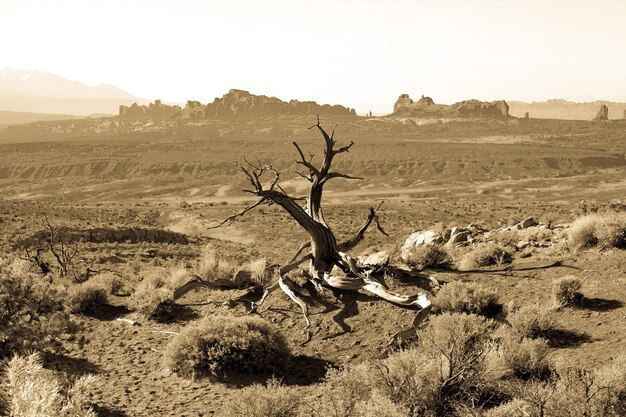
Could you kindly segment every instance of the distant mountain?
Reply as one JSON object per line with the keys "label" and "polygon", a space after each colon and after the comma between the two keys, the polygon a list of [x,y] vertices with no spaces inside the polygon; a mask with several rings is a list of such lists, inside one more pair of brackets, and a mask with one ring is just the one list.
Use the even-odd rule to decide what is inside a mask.
{"label": "distant mountain", "polygon": [[582,103],[569,101],[561,99],[552,99],[542,102],[533,102],[529,103],[516,101],[508,101],[511,115],[517,117],[523,117],[527,111],[531,118],[563,119],[570,120],[592,120],[597,114],[602,105],[606,105],[609,109],[608,113],[609,119],[621,119],[625,117],[626,103],[603,101],[586,102]]}
{"label": "distant mountain", "polygon": [[130,104],[137,101],[144,101],[123,90],[108,84],[101,84],[97,86],[90,86],[81,82],[69,80],[54,74],[42,71],[32,71],[10,68],[0,69],[0,110],[9,111],[44,113],[88,115],[93,113],[116,114],[120,104]]}
{"label": "distant mountain", "polygon": [[64,114],[48,114],[25,112],[20,112],[0,111],[0,126],[5,125],[21,124],[39,121],[50,121],[59,120],[76,119],[80,118],[79,116]]}
{"label": "distant mountain", "polygon": [[78,81],[68,80],[52,73],[41,71],[29,71],[11,68],[6,68],[0,71],[0,94],[15,95],[23,95],[43,97],[74,99],[82,99],[87,98],[96,99],[126,99],[135,100],[138,98],[118,88],[108,84],[101,84],[95,87],[87,85]]}

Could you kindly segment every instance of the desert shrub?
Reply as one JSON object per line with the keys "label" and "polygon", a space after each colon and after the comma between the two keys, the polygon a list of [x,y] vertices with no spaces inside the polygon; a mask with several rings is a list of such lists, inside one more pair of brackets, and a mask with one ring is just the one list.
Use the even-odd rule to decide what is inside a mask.
{"label": "desert shrub", "polygon": [[502,359],[505,366],[515,377],[522,379],[537,379],[542,380],[548,378],[552,372],[552,365],[547,359],[550,352],[550,348],[545,340],[541,339],[520,338],[518,334],[512,333],[503,339],[501,348],[502,350]]}
{"label": "desert shrub", "polygon": [[234,273],[236,269],[230,262],[220,257],[210,245],[207,245],[203,250],[198,258],[196,268],[195,266],[195,271],[198,276],[207,281],[214,281],[218,279],[232,279]]}
{"label": "desert shrub", "polygon": [[191,378],[204,376],[218,380],[224,380],[231,375],[239,373],[245,374],[271,372],[279,369],[285,359],[289,354],[289,350],[283,336],[272,326],[262,319],[255,317],[244,317],[236,318],[225,316],[209,316],[185,327],[180,335],[176,336],[168,346],[165,352],[166,363],[171,370],[183,376]]}
{"label": "desert shrub", "polygon": [[553,297],[556,307],[564,307],[573,305],[582,300],[582,294],[579,292],[582,286],[582,283],[580,279],[571,275],[569,275],[553,281]]}
{"label": "desert shrub", "polygon": [[517,399],[513,400],[505,403],[491,409],[484,413],[483,417],[539,417],[539,415],[534,413],[530,405],[524,401]]}
{"label": "desert shrub", "polygon": [[551,400],[547,405],[548,415],[563,417],[595,416],[602,417],[615,417],[622,416],[626,408],[624,401],[626,397],[626,357],[622,356],[601,368],[594,370],[561,364],[557,367],[558,379],[555,392]]}
{"label": "desert shrub", "polygon": [[535,305],[529,305],[513,311],[508,314],[507,319],[513,331],[521,337],[525,337],[533,339],[547,335],[556,328],[556,318],[554,312],[548,308]]}
{"label": "desert shrub", "polygon": [[262,287],[266,287],[270,282],[272,277],[268,268],[267,262],[266,258],[261,258],[249,263],[246,269],[250,270],[252,281],[257,285]]}
{"label": "desert shrub", "polygon": [[87,315],[96,313],[104,306],[108,304],[108,299],[107,290],[102,286],[98,284],[90,282],[84,282],[86,283],[72,285],[68,291],[67,304],[68,311],[75,314],[82,314]]}
{"label": "desert shrub", "polygon": [[174,300],[174,290],[185,282],[189,275],[186,269],[180,267],[168,268],[158,268],[149,271],[145,271],[143,279],[137,286],[133,295],[133,304],[138,311],[147,318],[158,320],[166,320],[171,318],[174,314],[176,307]]}
{"label": "desert shrub", "polygon": [[465,404],[474,402],[487,391],[492,391],[494,384],[494,369],[490,368],[487,358],[493,347],[490,336],[493,330],[493,324],[490,320],[474,315],[454,313],[445,313],[439,316],[432,317],[429,325],[421,334],[421,348],[430,353],[434,357],[438,376],[439,385],[436,398],[432,405],[440,414],[445,415],[447,410],[456,408],[458,404]]}
{"label": "desert shrub", "polygon": [[477,246],[469,252],[466,253],[461,260],[459,267],[463,270],[467,270],[485,266],[498,265],[512,262],[512,252],[508,249],[495,243],[484,243]]}
{"label": "desert shrub", "polygon": [[281,385],[279,381],[273,379],[268,382],[267,387],[259,384],[254,384],[239,391],[231,395],[225,404],[220,415],[226,417],[239,417],[243,416],[254,417],[297,417],[299,414],[298,409],[301,402],[301,397],[298,392],[291,388]]}
{"label": "desert shrub", "polygon": [[90,375],[78,378],[73,384],[65,384],[51,371],[43,369],[41,357],[36,352],[27,356],[14,356],[9,362],[7,368],[9,407],[12,416],[46,417],[50,416],[61,417],[97,417],[87,402],[87,390],[96,378]]}
{"label": "desert shrub", "polygon": [[369,398],[356,403],[350,414],[343,414],[342,417],[347,415],[353,417],[379,417],[383,416],[388,417],[407,417],[407,411],[398,406],[388,397],[383,396],[376,390],[374,390]]}
{"label": "desert shrub", "polygon": [[91,278],[89,281],[90,282],[99,284],[101,287],[105,288],[109,295],[120,295],[125,286],[124,281],[120,277],[113,274],[104,272],[106,273],[101,273]]}
{"label": "desert shrub", "polygon": [[615,247],[620,248],[626,247],[626,212],[616,212],[614,213],[594,213],[577,218],[572,224],[568,233],[568,241],[571,248],[578,250],[583,248],[597,245],[603,248]]}
{"label": "desert shrub", "polygon": [[46,278],[29,272],[29,268],[26,261],[17,260],[11,261],[0,259],[0,357],[5,356],[18,349],[33,349],[47,347],[56,347],[59,334],[73,330],[73,325],[63,308],[64,289],[55,285]]}
{"label": "desert shrub", "polygon": [[448,252],[444,246],[439,244],[426,244],[412,247],[408,249],[403,250],[401,254],[402,260],[410,266],[414,268],[422,269],[428,267],[434,267],[447,268],[451,266],[452,260]]}
{"label": "desert shrub", "polygon": [[389,398],[398,406],[407,411],[408,415],[423,415],[438,409],[440,402],[441,379],[438,356],[419,347],[415,347],[393,353],[386,359],[380,362],[372,362],[370,371],[371,385],[376,386],[385,397]]}
{"label": "desert shrub", "polygon": [[310,398],[303,404],[302,411],[302,415],[318,417],[337,417],[358,415],[354,411],[358,404],[367,401],[372,394],[372,389],[369,375],[371,371],[369,362],[357,365],[350,365],[342,369],[329,369],[323,383],[316,385],[309,395]]}
{"label": "desert shrub", "polygon": [[501,309],[496,292],[486,289],[480,285],[475,283],[458,281],[454,281],[444,285],[437,294],[433,301],[435,309],[445,312],[450,312],[474,314],[490,317],[496,315]]}

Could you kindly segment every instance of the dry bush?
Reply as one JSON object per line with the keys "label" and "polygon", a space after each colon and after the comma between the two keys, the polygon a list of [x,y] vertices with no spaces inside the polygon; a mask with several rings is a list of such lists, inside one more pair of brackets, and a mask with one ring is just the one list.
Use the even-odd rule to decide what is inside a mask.
{"label": "dry bush", "polygon": [[544,337],[552,331],[556,329],[556,317],[553,311],[549,308],[536,305],[530,305],[518,309],[511,312],[507,315],[507,319],[513,331],[521,337],[525,337],[533,339],[540,337]]}
{"label": "dry bush", "polygon": [[608,248],[612,247],[621,248],[626,248],[626,212],[616,212],[614,213],[594,213],[577,218],[572,224],[568,233],[568,241],[571,248],[578,250],[596,245],[602,248]]}
{"label": "dry bush", "polygon": [[508,402],[501,405],[488,410],[488,411],[483,414],[483,417],[539,417],[539,414],[534,414],[530,405],[526,402],[518,399],[513,400]]}
{"label": "dry bush", "polygon": [[96,379],[93,375],[80,377],[72,384],[65,384],[52,372],[43,368],[41,357],[36,352],[27,356],[14,356],[8,363],[7,370],[9,405],[11,416],[38,417],[97,417],[88,403],[86,392]]}
{"label": "dry bush", "polygon": [[572,366],[564,365],[557,367],[558,379],[555,393],[546,407],[549,415],[563,417],[581,417],[585,416],[604,417],[614,417],[623,416],[626,409],[626,364],[626,355],[622,356],[601,368],[593,370]]}
{"label": "dry bush", "polygon": [[433,412],[438,409],[440,402],[440,391],[442,382],[438,360],[439,356],[418,347],[396,352],[383,361],[371,363],[370,378],[370,384],[377,387],[382,394],[407,411],[409,415],[423,415],[429,412]]}
{"label": "dry bush", "polygon": [[70,313],[87,315],[96,313],[101,310],[102,307],[108,304],[108,291],[102,286],[96,283],[88,282],[80,284],[75,284],[69,288],[67,300],[67,308]]}
{"label": "dry bush", "polygon": [[425,244],[427,245],[414,246],[407,250],[402,250],[401,257],[404,262],[410,266],[417,269],[422,269],[427,267],[448,268],[452,265],[452,259],[447,250],[443,245],[437,244]]}
{"label": "dry bush", "polygon": [[543,380],[551,376],[553,369],[552,365],[548,360],[550,349],[546,341],[541,339],[520,338],[516,333],[509,333],[502,341],[501,352],[503,363],[508,370],[517,378],[526,380],[531,379]]}
{"label": "dry bush", "polygon": [[261,258],[249,263],[246,268],[251,274],[251,278],[254,284],[261,287],[265,287],[269,285],[272,277],[268,268],[267,262],[266,258]]}
{"label": "dry bush", "polygon": [[298,392],[292,388],[281,385],[279,381],[273,379],[268,382],[267,386],[256,384],[250,386],[230,395],[222,410],[220,415],[226,417],[239,417],[243,416],[252,417],[297,417],[299,414],[298,409],[302,400]]}
{"label": "dry bush", "polygon": [[437,294],[433,301],[434,308],[444,312],[450,312],[474,314],[490,317],[495,315],[501,310],[501,306],[498,302],[498,297],[496,292],[487,289],[476,283],[458,281],[454,281],[444,285]]}
{"label": "dry bush", "polygon": [[499,265],[512,262],[512,252],[508,249],[495,243],[490,242],[480,244],[465,254],[461,260],[459,267],[462,270],[468,270],[486,266]]}
{"label": "dry bush", "polygon": [[234,374],[249,374],[271,372],[280,369],[284,359],[289,356],[289,349],[283,336],[271,325],[258,317],[243,317],[235,318],[227,316],[208,316],[185,327],[180,335],[176,336],[167,347],[164,355],[168,367],[173,371],[185,377],[192,378],[206,376],[212,379],[223,380]]}
{"label": "dry bush", "polygon": [[133,295],[133,302],[136,309],[147,318],[158,320],[166,320],[172,318],[176,306],[173,298],[175,289],[184,283],[188,276],[187,270],[181,267],[167,268],[157,268],[143,273],[143,279],[137,286]]}
{"label": "dry bush", "polygon": [[197,275],[204,280],[209,281],[214,281],[220,279],[232,279],[236,269],[236,267],[226,260],[220,257],[210,245],[207,245],[200,254],[195,269]]}
{"label": "dry bush", "polygon": [[369,398],[356,403],[350,414],[345,414],[340,417],[342,417],[347,415],[353,417],[407,417],[407,411],[398,406],[389,398],[384,396],[379,391],[374,390]]}
{"label": "dry bush", "polygon": [[493,348],[493,343],[490,337],[493,330],[493,324],[490,320],[474,315],[451,313],[445,313],[439,316],[431,317],[429,326],[421,333],[421,347],[435,358],[439,384],[436,400],[432,405],[439,413],[444,415],[448,409],[454,409],[460,404],[474,403],[487,391],[491,391],[495,385],[494,376],[496,371],[490,367],[490,362],[486,359]]}
{"label": "dry bush", "polygon": [[63,303],[65,295],[64,289],[53,284],[39,275],[29,272],[28,262],[19,260],[11,261],[0,259],[0,357],[3,357],[18,349],[48,348],[57,346],[58,336],[62,333],[72,331],[74,326],[69,317],[64,311]]}
{"label": "dry bush", "polygon": [[582,287],[582,283],[580,279],[572,275],[568,275],[553,281],[553,298],[556,306],[560,308],[573,305],[580,302],[582,299],[582,294],[579,292]]}
{"label": "dry bush", "polygon": [[125,285],[124,281],[118,276],[108,272],[103,272],[96,275],[89,280],[89,282],[97,283],[102,287],[111,295],[122,295],[122,290],[124,289]]}

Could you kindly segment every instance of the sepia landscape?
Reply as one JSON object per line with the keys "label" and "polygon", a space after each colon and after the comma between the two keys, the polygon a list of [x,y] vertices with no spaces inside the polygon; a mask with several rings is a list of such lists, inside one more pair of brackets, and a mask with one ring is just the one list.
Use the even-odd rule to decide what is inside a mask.
{"label": "sepia landscape", "polygon": [[[50,56],[40,35],[14,42],[0,66],[0,119],[0,414],[15,417],[97,416],[406,417],[626,417],[626,61],[619,55],[624,29],[584,59],[601,63],[613,77],[573,91],[568,83],[592,78],[586,62],[575,75],[560,75],[538,86],[527,81],[552,74],[551,65],[570,65],[560,55],[553,61],[535,49],[533,30],[542,34],[547,49],[568,50],[557,32],[508,17],[511,6],[486,2],[323,1],[294,4],[279,1],[219,3],[129,2],[110,5],[63,2],[65,17],[42,2],[0,2],[0,36],[5,36],[28,15],[41,24],[52,13],[70,26],[51,36],[55,41],[82,18],[94,25],[76,45],[109,45],[112,39],[99,37],[93,13],[152,29],[162,51],[170,44],[165,31],[157,33],[156,22],[174,22],[189,30],[182,50],[199,51],[208,44],[195,36],[207,29],[213,42],[222,32],[191,24],[205,18],[247,30],[223,41],[226,55],[192,61],[206,71],[199,80],[195,69],[147,68],[152,47],[131,50],[136,59],[128,61],[129,93],[115,63],[102,71],[103,61],[87,62],[91,52],[71,65],[112,74],[98,83],[77,81],[47,70],[68,61],[64,51]],[[440,14],[451,21],[422,22],[425,27],[451,27],[454,45],[465,28],[500,17],[528,46],[502,53],[501,59],[546,59],[541,70],[530,66],[514,91],[494,86],[505,79],[468,66],[465,88],[436,69],[391,70],[383,62],[380,73],[346,74],[356,55],[338,61],[337,72],[324,73],[305,90],[293,87],[307,81],[286,74],[318,65],[331,67],[346,30],[332,24],[355,15],[364,23],[345,23],[360,36],[371,32],[404,46],[407,19]],[[592,36],[578,26],[592,16],[599,32],[625,10],[622,4],[607,1],[602,12],[587,4],[565,9],[561,30],[569,36]],[[285,71],[271,59],[306,38],[268,46],[273,23],[285,24],[297,38],[324,17],[321,57],[314,47],[284,58]],[[405,60],[448,61],[427,48],[418,53],[388,46]],[[527,15],[553,17],[557,6],[531,2]],[[354,48],[381,59],[377,37]],[[471,49],[488,65],[492,46],[479,41]],[[345,101],[327,99],[352,92],[351,76],[361,91]],[[253,45],[266,48],[267,57],[254,64],[246,56],[259,57]],[[127,44],[105,50],[125,58]],[[474,27],[478,40],[490,35],[487,27]],[[242,73],[228,65],[244,62],[248,69]],[[448,52],[464,61],[462,47]],[[232,69],[241,84],[228,85]],[[246,26],[265,16],[268,25]],[[254,71],[264,75],[266,84],[255,82]],[[394,75],[408,87],[396,91]],[[196,88],[203,93],[180,98]],[[443,80],[429,87],[428,78]],[[561,98],[545,96],[562,90]]]}

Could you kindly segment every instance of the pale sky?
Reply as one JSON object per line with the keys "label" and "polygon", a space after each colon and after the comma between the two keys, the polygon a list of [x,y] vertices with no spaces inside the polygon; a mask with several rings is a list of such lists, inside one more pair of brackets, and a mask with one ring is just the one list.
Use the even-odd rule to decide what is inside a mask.
{"label": "pale sky", "polygon": [[205,104],[233,87],[285,99],[311,100],[356,108],[358,112],[389,112],[399,93],[409,93],[414,99],[425,93],[441,104],[467,99],[536,101],[555,98],[583,101],[603,100],[626,101],[626,1],[473,0],[393,1],[269,0],[259,1],[123,0],[92,1],[84,0],[0,0],[0,66],[43,70],[90,84],[110,83],[142,98],[172,101],[200,100]]}

